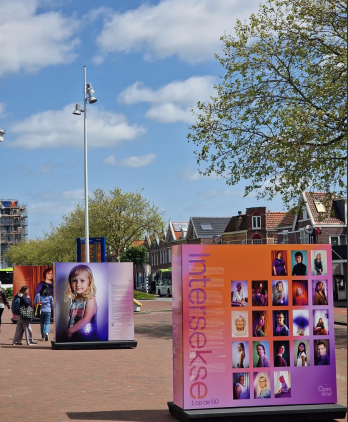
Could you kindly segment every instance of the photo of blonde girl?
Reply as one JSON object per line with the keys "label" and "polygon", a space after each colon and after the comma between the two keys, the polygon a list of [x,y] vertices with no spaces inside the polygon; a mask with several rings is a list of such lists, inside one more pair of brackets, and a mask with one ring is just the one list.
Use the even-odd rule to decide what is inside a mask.
{"label": "photo of blonde girl", "polygon": [[98,341],[97,318],[96,286],[95,285],[92,271],[87,265],[81,264],[72,268],[69,274],[66,284],[65,297],[64,301],[70,303],[68,326],[64,334],[67,341]]}

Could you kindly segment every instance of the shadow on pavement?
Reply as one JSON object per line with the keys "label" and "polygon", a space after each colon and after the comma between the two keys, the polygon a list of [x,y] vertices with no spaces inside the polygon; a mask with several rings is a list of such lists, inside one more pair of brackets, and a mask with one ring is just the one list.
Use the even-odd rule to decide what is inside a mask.
{"label": "shadow on pavement", "polygon": [[347,349],[347,328],[343,326],[341,327],[335,327],[335,347],[338,348],[338,347]]}
{"label": "shadow on pavement", "polygon": [[172,339],[172,325],[167,323],[166,323],[162,325],[157,324],[149,325],[136,325],[135,328],[135,335],[139,334],[154,338]]}
{"label": "shadow on pavement", "polygon": [[163,422],[168,421],[168,422],[178,420],[170,415],[168,410],[128,410],[126,411],[112,411],[90,412],[67,412],[68,419],[77,420],[105,421],[103,420],[117,421],[142,422],[155,421],[155,420]]}

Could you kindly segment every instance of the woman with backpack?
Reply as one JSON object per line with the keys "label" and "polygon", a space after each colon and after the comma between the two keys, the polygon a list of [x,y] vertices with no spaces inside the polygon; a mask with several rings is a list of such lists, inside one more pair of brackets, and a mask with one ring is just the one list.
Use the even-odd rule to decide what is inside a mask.
{"label": "woman with backpack", "polygon": [[12,311],[14,315],[17,315],[17,324],[15,334],[13,340],[13,345],[22,345],[21,340],[22,342],[23,334],[24,332],[27,344],[28,346],[36,344],[33,340],[32,330],[30,324],[31,318],[26,318],[23,316],[21,316],[21,307],[25,311],[31,306],[30,301],[29,290],[29,286],[23,285],[18,294],[14,298],[12,305]]}
{"label": "woman with backpack", "polygon": [[40,321],[40,325],[42,338],[41,341],[48,341],[49,337],[50,325],[50,321],[51,313],[53,309],[53,300],[50,288],[44,283],[39,293],[35,297],[34,302],[34,306],[39,303],[41,304]]}

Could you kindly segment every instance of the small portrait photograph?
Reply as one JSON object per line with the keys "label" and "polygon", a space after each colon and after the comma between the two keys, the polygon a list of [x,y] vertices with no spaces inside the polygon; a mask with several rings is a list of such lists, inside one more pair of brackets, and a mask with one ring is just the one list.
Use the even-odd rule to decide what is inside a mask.
{"label": "small portrait photograph", "polygon": [[253,311],[252,314],[252,324],[253,328],[252,335],[254,337],[266,337],[270,335],[269,328],[269,324],[268,311]]}
{"label": "small portrait photograph", "polygon": [[294,340],[293,344],[294,356],[294,365],[297,366],[310,366],[310,351],[309,340]]}
{"label": "small portrait photograph", "polygon": [[274,367],[286,367],[290,366],[290,352],[289,341],[276,341],[273,343],[274,359]]}
{"label": "small portrait photograph", "polygon": [[275,398],[290,398],[291,396],[291,387],[290,372],[288,371],[275,371],[274,374],[274,386]]}
{"label": "small portrait photograph", "polygon": [[280,309],[272,312],[273,320],[273,335],[277,337],[280,336],[288,336],[290,335],[289,330],[289,319],[288,312],[289,311]]}
{"label": "small portrait photograph", "polygon": [[233,399],[237,400],[250,399],[250,388],[249,373],[245,372],[246,373],[233,373]]}
{"label": "small portrait photograph", "polygon": [[330,353],[329,340],[327,339],[322,339],[318,340],[314,340],[314,349],[315,365],[317,366],[326,365],[330,365]]}
{"label": "small portrait photograph", "polygon": [[252,281],[252,305],[255,306],[268,306],[268,281]]}
{"label": "small portrait photograph", "polygon": [[293,310],[293,336],[309,336],[310,332],[309,327],[309,312],[308,310],[304,310],[300,309],[302,310]]}
{"label": "small portrait photograph", "polygon": [[275,250],[277,251],[271,251],[272,269],[272,276],[286,276],[287,274],[287,270],[288,266],[287,263],[287,251],[279,250]]}
{"label": "small portrait photograph", "polygon": [[286,280],[273,280],[272,283],[272,302],[273,306],[287,306],[288,304],[288,281]]}
{"label": "small portrait photograph", "polygon": [[317,309],[313,310],[313,334],[316,335],[328,335],[329,333],[329,313],[328,309]]}
{"label": "small portrait photograph", "polygon": [[270,356],[269,342],[267,341],[254,341],[253,344],[253,367],[271,367],[269,355]]}
{"label": "small portrait photograph", "polygon": [[232,342],[232,367],[235,368],[249,368],[249,344],[246,340],[245,342]]}
{"label": "small portrait photograph", "polygon": [[244,307],[248,306],[248,290],[247,281],[231,281],[231,306],[234,307]]}
{"label": "small portrait photograph", "polygon": [[293,250],[292,252],[291,250],[291,255],[292,275],[295,276],[304,276],[308,274],[307,271],[307,251],[301,250]]}
{"label": "small portrait photograph", "polygon": [[327,293],[328,291],[328,280],[324,279],[322,280],[312,280],[312,287],[313,301],[313,305],[317,305],[321,306],[324,305],[328,305],[328,297]]}
{"label": "small portrait photograph", "polygon": [[308,306],[308,281],[306,280],[293,280],[292,283],[292,304],[295,306]]}
{"label": "small portrait photograph", "polygon": [[271,391],[270,376],[270,372],[256,372],[253,374],[254,382],[254,398],[257,399],[264,399],[271,398]]}
{"label": "small portrait photograph", "polygon": [[326,276],[327,274],[327,251],[325,250],[312,250],[311,253],[311,274],[317,276]]}
{"label": "small portrait photograph", "polygon": [[246,311],[232,311],[232,337],[248,337],[248,312]]}

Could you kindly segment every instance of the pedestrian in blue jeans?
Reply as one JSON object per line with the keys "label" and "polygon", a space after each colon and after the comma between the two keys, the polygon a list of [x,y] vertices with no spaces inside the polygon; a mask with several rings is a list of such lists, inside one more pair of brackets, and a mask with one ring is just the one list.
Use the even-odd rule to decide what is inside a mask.
{"label": "pedestrian in blue jeans", "polygon": [[40,291],[36,296],[34,300],[34,307],[37,303],[41,303],[40,324],[42,339],[42,341],[48,341],[49,337],[50,327],[50,321],[51,313],[53,309],[53,298],[49,288],[45,283]]}

